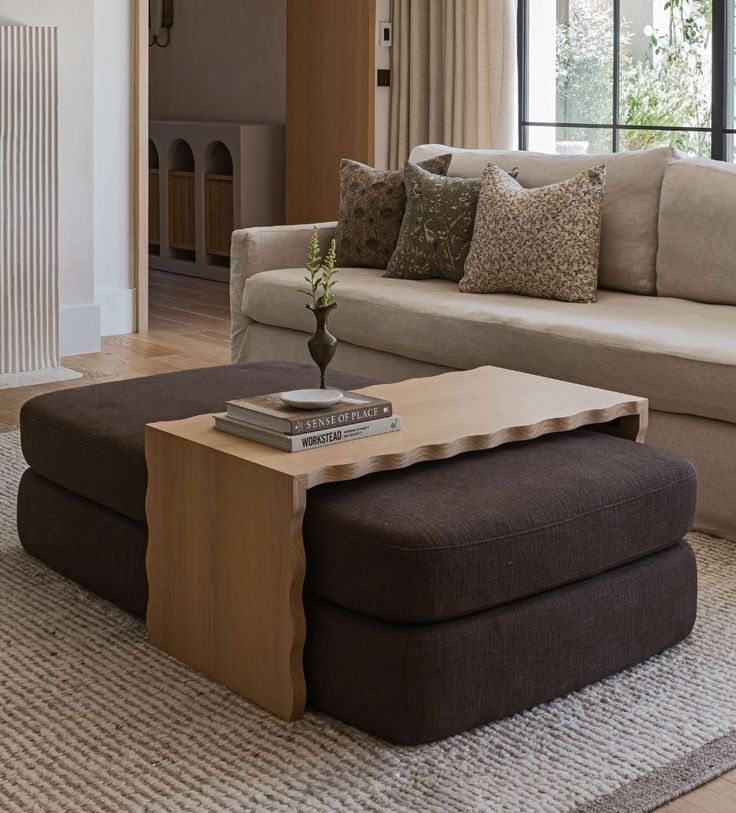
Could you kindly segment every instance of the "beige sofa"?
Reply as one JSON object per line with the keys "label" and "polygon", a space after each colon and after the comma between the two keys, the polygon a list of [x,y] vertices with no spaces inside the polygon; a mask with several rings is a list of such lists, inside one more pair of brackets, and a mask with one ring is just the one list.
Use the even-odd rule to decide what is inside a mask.
{"label": "beige sofa", "polygon": [[[690,458],[700,475],[697,528],[736,540],[736,224],[736,169],[723,163],[687,159],[667,148],[644,152],[601,156],[553,156],[530,153],[453,150],[450,176],[477,176],[490,159],[505,168],[520,167],[519,182],[528,187],[554,182],[602,161],[607,164],[601,247],[599,301],[594,304],[572,304],[517,296],[461,294],[454,283],[442,280],[414,281],[383,278],[380,269],[345,268],[340,271],[339,304],[330,322],[341,343],[333,366],[392,380],[490,364],[649,397],[651,412],[648,442]],[[306,341],[314,326],[299,289],[311,225],[245,229],[234,233],[231,276],[232,352],[234,361],[277,359],[308,360]],[[415,148],[412,161],[450,150],[440,144]],[[334,233],[334,224],[320,224],[320,236],[325,246]]]}

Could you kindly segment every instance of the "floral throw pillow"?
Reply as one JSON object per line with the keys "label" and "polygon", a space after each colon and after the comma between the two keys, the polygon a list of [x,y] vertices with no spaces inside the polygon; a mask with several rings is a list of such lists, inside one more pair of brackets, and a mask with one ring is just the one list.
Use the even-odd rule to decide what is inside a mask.
{"label": "floral throw pillow", "polygon": [[[337,264],[343,267],[368,267],[385,269],[396,247],[406,204],[403,170],[381,171],[349,159],[343,159],[340,166],[340,212],[335,235],[336,242]],[[451,153],[423,161],[421,165],[430,173],[445,175],[450,165]]]}
{"label": "floral throw pillow", "polygon": [[385,277],[421,280],[435,278],[443,278],[456,281],[461,279],[472,236],[481,178],[449,178],[432,175],[418,165],[407,163],[404,173],[407,198],[406,209],[396,249],[390,260]]}
{"label": "floral throw pillow", "polygon": [[483,173],[473,237],[459,289],[469,293],[511,293],[570,302],[596,302],[602,204],[605,179],[605,165],[586,170],[568,180],[540,188],[526,189],[497,166],[490,164]]}

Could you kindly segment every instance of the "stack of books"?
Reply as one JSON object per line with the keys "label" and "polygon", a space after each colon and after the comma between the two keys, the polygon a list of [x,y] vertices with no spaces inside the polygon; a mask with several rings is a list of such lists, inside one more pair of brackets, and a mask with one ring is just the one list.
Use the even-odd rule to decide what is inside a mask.
{"label": "stack of books", "polygon": [[226,413],[215,415],[215,427],[219,430],[290,452],[295,452],[401,430],[401,418],[393,414],[392,402],[344,390],[341,402],[325,409],[306,411],[293,408],[282,402],[278,393],[228,401]]}

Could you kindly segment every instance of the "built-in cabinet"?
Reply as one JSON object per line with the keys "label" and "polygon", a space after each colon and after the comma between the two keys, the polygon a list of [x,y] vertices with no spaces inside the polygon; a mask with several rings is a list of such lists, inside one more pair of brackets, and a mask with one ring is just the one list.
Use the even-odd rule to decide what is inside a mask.
{"label": "built-in cabinet", "polygon": [[152,268],[222,281],[229,279],[230,240],[233,229],[249,227],[284,223],[285,178],[284,173],[284,127],[280,125],[240,123],[236,124],[156,120],[149,123],[149,263]]}

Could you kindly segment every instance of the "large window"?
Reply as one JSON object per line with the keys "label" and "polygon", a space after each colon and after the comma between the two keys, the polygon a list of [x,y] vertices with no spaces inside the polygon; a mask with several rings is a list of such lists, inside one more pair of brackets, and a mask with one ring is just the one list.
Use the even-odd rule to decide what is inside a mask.
{"label": "large window", "polygon": [[734,118],[734,0],[519,0],[520,130],[521,148],[550,152],[576,153],[618,151],[669,145],[699,156],[734,160],[735,123]]}

